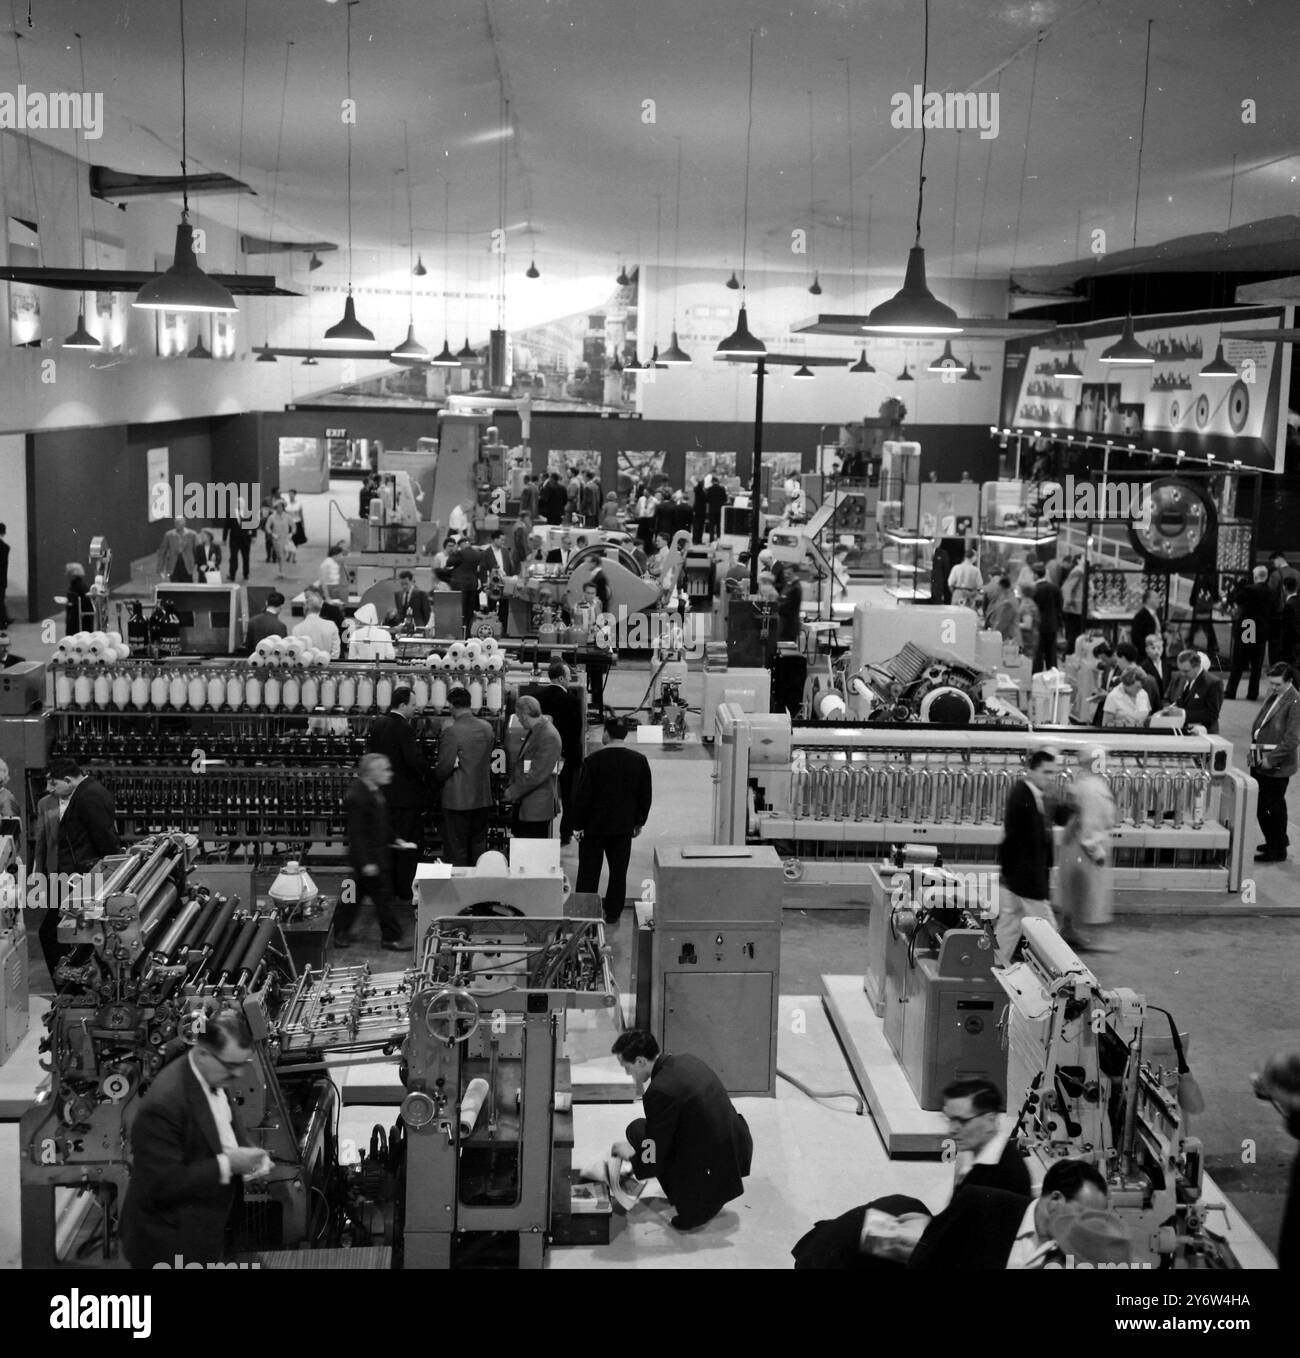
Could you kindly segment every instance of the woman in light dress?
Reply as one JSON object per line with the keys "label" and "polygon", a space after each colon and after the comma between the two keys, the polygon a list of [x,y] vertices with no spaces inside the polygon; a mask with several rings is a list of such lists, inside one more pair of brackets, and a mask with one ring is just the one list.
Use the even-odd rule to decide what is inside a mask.
{"label": "woman in light dress", "polygon": [[1111,833],[1116,817],[1115,802],[1105,775],[1105,752],[1098,747],[1084,747],[1077,751],[1075,770],[1065,798],[1070,812],[1064,831],[1058,862],[1059,904],[1062,938],[1078,952],[1112,952],[1084,930],[1108,924],[1113,917],[1113,886],[1111,865]]}

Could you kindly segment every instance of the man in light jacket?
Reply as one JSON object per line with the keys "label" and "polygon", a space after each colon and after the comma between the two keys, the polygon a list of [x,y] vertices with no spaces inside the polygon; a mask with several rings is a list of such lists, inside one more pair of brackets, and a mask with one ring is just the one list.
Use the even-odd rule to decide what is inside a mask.
{"label": "man in light jacket", "polygon": [[545,716],[536,698],[526,695],[516,701],[515,714],[525,731],[525,737],[516,760],[512,780],[504,795],[507,802],[515,804],[512,832],[517,837],[549,838],[551,826],[558,809],[558,768],[562,759],[562,741],[550,718]]}
{"label": "man in light jacket", "polygon": [[1296,688],[1294,670],[1283,662],[1272,666],[1268,675],[1268,693],[1252,725],[1250,751],[1251,772],[1259,787],[1257,819],[1265,841],[1254,857],[1261,862],[1280,862],[1286,860],[1289,846],[1286,794],[1289,781],[1298,768],[1297,750],[1300,745],[1300,692]]}

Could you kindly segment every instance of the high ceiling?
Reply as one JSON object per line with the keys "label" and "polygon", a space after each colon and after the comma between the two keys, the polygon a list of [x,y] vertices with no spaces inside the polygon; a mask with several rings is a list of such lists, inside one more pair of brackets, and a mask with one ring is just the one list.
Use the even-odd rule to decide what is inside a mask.
{"label": "high ceiling", "polygon": [[[919,133],[890,126],[891,96],[922,82],[923,0],[363,0],[353,7],[353,215],[357,279],[403,262],[407,236],[402,127],[409,131],[417,246],[432,269],[440,265],[446,183],[454,270],[487,274],[489,234],[497,224],[502,91],[510,104],[506,160],[509,275],[522,274],[530,257],[553,279],[655,257],[657,196],[661,197],[663,261],[727,271],[741,267],[750,32],[756,33],[747,270],[848,269],[852,210],[858,266],[899,273],[914,231]],[[931,0],[928,88],[999,95],[998,136],[938,129],[927,135],[924,231],[932,286],[943,295],[944,275],[996,277],[1085,257],[1097,230],[1112,252],[1131,246],[1147,18],[1154,19],[1138,245],[1210,231],[1234,224],[1285,217],[1298,224],[1300,4],[1286,0]],[[190,167],[242,176],[259,196],[198,198],[198,211],[257,235],[346,242],[344,94],[346,4],[321,0],[187,0]],[[123,171],[172,175],[180,159],[179,0],[34,0],[29,30],[24,0],[10,0],[2,17],[18,31],[23,82],[32,90],[81,89],[74,32],[83,34],[87,87],[105,93],[105,135],[87,145],[95,162]],[[18,88],[15,43],[4,40],[2,89]],[[683,161],[679,232],[674,232],[678,138]],[[791,231],[808,229],[808,257],[791,255]],[[71,152],[71,133],[34,133]],[[1242,121],[1246,99],[1256,101],[1253,123]]]}

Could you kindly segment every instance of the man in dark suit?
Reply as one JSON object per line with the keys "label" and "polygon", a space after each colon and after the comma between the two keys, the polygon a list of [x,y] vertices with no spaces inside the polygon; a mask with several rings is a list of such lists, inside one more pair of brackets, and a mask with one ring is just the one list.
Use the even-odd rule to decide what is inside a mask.
{"label": "man in dark suit", "polygon": [[[494,571],[501,582],[517,574],[516,557],[507,545],[504,530],[498,529],[492,532],[489,545],[485,552],[485,567],[489,579]],[[498,603],[498,615],[503,631],[506,629],[509,611],[509,599],[502,590]]]}
{"label": "man in dark suit", "polygon": [[1186,649],[1179,653],[1177,661],[1177,674],[1172,680],[1166,696],[1166,704],[1184,709],[1186,727],[1198,724],[1204,727],[1209,734],[1218,734],[1219,716],[1223,700],[1222,685],[1201,667],[1201,654],[1194,650]]}
{"label": "man in dark suit", "polygon": [[391,767],[392,779],[384,795],[390,825],[396,840],[411,847],[398,850],[394,857],[393,889],[398,901],[410,902],[415,870],[423,840],[421,813],[430,767],[418,744],[411,722],[417,711],[412,688],[402,686],[394,689],[389,713],[372,721],[366,744],[367,752],[385,755]]}
{"label": "man in dark suit", "polygon": [[1274,620],[1274,599],[1267,586],[1268,567],[1259,566],[1254,569],[1252,582],[1238,590],[1233,611],[1233,643],[1231,667],[1225,697],[1235,701],[1238,684],[1244,671],[1249,670],[1247,701],[1258,701],[1260,678],[1266,646]]}
{"label": "man in dark suit", "polygon": [[[979,1078],[951,1082],[943,1091],[943,1113],[950,1131],[945,1146],[955,1150],[953,1194],[973,1188],[995,1188],[1028,1200],[1032,1195],[1032,1184],[1024,1159],[1009,1131],[1001,1126],[1002,1097],[993,1083]],[[864,1229],[868,1211],[876,1210],[897,1218],[911,1217],[920,1228],[922,1219],[933,1215],[923,1202],[909,1197],[892,1196],[875,1200],[831,1220],[819,1221],[793,1248],[796,1269],[896,1269],[905,1265],[908,1249],[904,1244],[884,1256],[865,1247]]]}
{"label": "man in dark suit", "polygon": [[707,488],[702,477],[693,486],[692,519],[691,531],[693,543],[698,544],[702,543],[706,527],[708,511]]}
{"label": "man in dark suit", "polygon": [[0,523],[0,630],[9,628],[10,620],[5,599],[7,593],[10,551],[10,546],[5,539],[7,529],[5,523]]}
{"label": "man in dark suit", "polygon": [[710,538],[715,540],[721,533],[722,510],[728,503],[727,491],[715,474],[706,479],[707,485],[706,494],[708,510],[706,527]]}
{"label": "man in dark suit", "polygon": [[541,518],[548,524],[557,525],[562,523],[567,499],[565,487],[560,482],[558,473],[551,472],[539,491],[538,507]]}
{"label": "man in dark suit", "polygon": [[1135,615],[1130,628],[1130,639],[1139,657],[1146,654],[1146,638],[1161,631],[1158,612],[1160,595],[1155,590],[1149,590],[1144,593],[1142,606]]}
{"label": "man in dark suit", "polygon": [[577,892],[598,892],[603,861],[608,858],[609,877],[603,905],[605,922],[616,925],[623,911],[626,897],[626,876],[633,838],[639,836],[648,819],[652,801],[652,778],[649,763],[643,754],[626,746],[627,726],[621,717],[604,721],[604,748],[586,757],[577,785],[571,819],[572,829],[580,838]]}
{"label": "man in dark suit", "polygon": [[[1127,1262],[1129,1247],[1121,1221],[1107,1211],[1108,1194],[1105,1179],[1095,1166],[1082,1160],[1057,1160],[1048,1170],[1038,1199],[977,1185],[955,1194],[950,1206],[932,1220],[912,1252],[908,1268],[934,1270],[1042,1269],[1052,1264],[1063,1264],[1068,1253],[1089,1262],[1118,1262],[1117,1255]],[[1080,1233],[1070,1228],[1080,1223],[1093,1226],[1093,1232]],[[1101,1248],[1088,1249],[1087,1236],[1091,1235]]]}
{"label": "man in dark suit", "polygon": [[465,632],[468,636],[478,606],[485,573],[484,557],[479,550],[467,541],[462,541],[454,550],[448,560],[446,571],[447,582],[453,590],[460,590],[462,594],[462,619]]}
{"label": "man in dark suit", "polygon": [[1064,819],[1064,814],[1050,812],[1046,801],[1048,790],[1060,767],[1056,752],[1048,747],[1030,751],[1023,775],[1014,784],[1008,796],[1004,818],[1004,836],[998,853],[1001,870],[999,890],[999,913],[994,926],[999,960],[1004,965],[1010,965],[1021,937],[1023,920],[1028,917],[1040,918],[1055,926],[1056,922],[1050,903],[1050,874],[1055,850],[1050,827],[1053,819]]}
{"label": "man in dark suit", "polygon": [[1033,665],[1034,671],[1046,670],[1055,668],[1057,660],[1056,646],[1063,613],[1063,597],[1059,586],[1047,577],[1045,567],[1040,563],[1034,567],[1036,582],[1033,589],[1033,598],[1039,614],[1038,649]]}
{"label": "man in dark suit", "polygon": [[[54,881],[54,874],[76,874],[88,872],[103,857],[120,852],[112,795],[95,779],[87,776],[73,758],[55,757],[47,768],[47,785],[50,795],[39,802],[35,837],[33,870],[46,874],[46,881]],[[60,902],[50,895],[48,911],[37,932],[50,975],[68,949],[57,941]]]}
{"label": "man in dark suit", "polygon": [[737,1112],[716,1074],[695,1056],[661,1054],[657,1040],[647,1031],[630,1029],[619,1036],[611,1049],[642,1095],[645,1115],[628,1124],[625,1140],[614,1144],[610,1153],[632,1163],[632,1173],[640,1181],[656,1177],[676,1212],[670,1224],[681,1231],[705,1225],[729,1202],[743,1195],[743,1180],[752,1168],[753,1140],[744,1118]]}
{"label": "man in dark suit", "polygon": [[226,1089],[246,1074],[254,1059],[254,1039],[243,1012],[232,1007],[195,1018],[195,1041],[188,1053],[169,1062],[152,1081],[129,1128],[132,1174],[120,1214],[119,1227],[123,1253],[134,1270],[221,1263],[226,1255],[226,1226],[236,1195],[236,1179],[262,1177],[272,1168],[266,1151],[251,1145],[234,1112]]}
{"label": "man in dark suit", "polygon": [[472,867],[487,848],[487,831],[493,805],[490,768],[494,737],[491,724],[471,714],[471,697],[466,689],[457,685],[447,695],[454,719],[441,732],[434,777],[441,789],[444,849],[452,866]]}
{"label": "man in dark suit", "polygon": [[1300,650],[1300,593],[1300,578],[1288,573],[1283,582],[1284,598],[1280,617],[1276,660],[1293,665],[1297,663],[1297,654]]}
{"label": "man in dark suit", "polygon": [[260,642],[269,637],[285,637],[288,629],[279,614],[286,601],[284,595],[275,589],[267,596],[265,609],[249,621],[245,638],[245,653],[251,655]]}
{"label": "man in dark suit", "polygon": [[575,785],[585,756],[585,737],[581,697],[570,689],[571,675],[564,661],[555,660],[548,667],[548,683],[537,696],[542,711],[550,718],[561,738],[564,763],[559,776],[559,792],[561,803],[560,841],[562,848],[572,842],[572,811]]}
{"label": "man in dark suit", "polygon": [[407,570],[399,572],[395,600],[395,609],[397,626],[401,626],[405,623],[409,609],[414,625],[419,629],[427,626],[431,616],[431,607],[427,593],[415,587],[413,572]]}
{"label": "man in dark suit", "polygon": [[1300,745],[1300,693],[1296,687],[1294,673],[1290,666],[1280,663],[1271,667],[1268,677],[1268,693],[1252,725],[1249,757],[1251,772],[1258,785],[1257,819],[1265,842],[1255,855],[1256,862],[1280,862],[1286,860],[1289,844],[1286,793],[1290,779],[1297,770]]}
{"label": "man in dark suit", "polygon": [[531,556],[530,539],[535,535],[533,515],[522,512],[514,526],[510,550],[517,571],[521,562],[525,561]]}
{"label": "man in dark suit", "polygon": [[505,801],[515,805],[511,833],[516,837],[548,838],[557,811],[559,798],[557,770],[562,761],[562,740],[550,719],[543,712],[538,699],[525,694],[516,700],[515,714],[526,734],[516,759],[511,781],[504,794]]}
{"label": "man in dark suit", "polygon": [[381,948],[390,951],[404,951],[401,923],[393,907],[391,852],[391,836],[387,807],[383,789],[393,780],[393,770],[387,756],[378,752],[363,755],[344,800],[347,822],[349,863],[355,875],[352,892],[342,892],[334,920],[334,944],[344,949],[354,942],[351,931],[361,903],[367,899],[374,904],[381,935]]}

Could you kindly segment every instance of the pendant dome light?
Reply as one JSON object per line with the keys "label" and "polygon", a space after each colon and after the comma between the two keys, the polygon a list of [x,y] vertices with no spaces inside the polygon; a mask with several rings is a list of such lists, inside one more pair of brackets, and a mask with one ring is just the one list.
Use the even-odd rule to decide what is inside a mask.
{"label": "pendant dome light", "polygon": [[751,29],[749,48],[748,109],[746,141],[744,206],[742,235],[741,302],[735,330],[717,345],[715,357],[758,357],[766,354],[766,346],[751,333],[748,326],[745,285],[743,281],[746,275],[749,186],[753,113],[754,30]]}
{"label": "pendant dome light", "polygon": [[972,355],[965,370],[962,374],[960,380],[965,381],[983,381],[976,369],[974,359]]}
{"label": "pendant dome light", "polygon": [[[347,126],[347,206],[348,228],[348,289],[343,316],[340,321],[325,331],[323,338],[328,343],[345,345],[374,344],[375,334],[357,320],[352,289],[353,251],[352,211],[352,122],[348,121]],[[357,0],[349,0],[347,6],[346,89],[349,108],[353,108],[351,78],[351,12]]]}
{"label": "pendant dome light", "polygon": [[[100,339],[87,329],[85,322],[86,294],[84,289],[80,296],[77,324],[73,333],[63,341],[62,348],[94,350],[102,347]],[[77,236],[80,243],[80,266],[85,270],[85,239],[81,228],[80,205],[80,144],[74,134],[74,151],[77,166],[76,203]],[[87,88],[84,77],[84,54],[82,60],[82,90]],[[82,36],[77,32],[78,49],[81,53]]]}
{"label": "pendant dome light", "polygon": [[[936,299],[927,287],[924,252],[921,243],[926,127],[923,119],[921,132],[915,241],[909,252],[903,287],[891,298],[880,304],[869,313],[865,328],[895,333],[915,335],[953,334],[961,333],[962,327],[954,310]],[[925,0],[922,90],[928,87],[929,0]]]}
{"label": "pendant dome light", "polygon": [[417,260],[411,271],[414,277],[423,277],[427,275],[428,271],[422,260],[422,254],[417,256]]}
{"label": "pendant dome light", "polygon": [[278,360],[276,355],[268,346],[264,345],[257,352],[258,355],[255,361],[259,363],[276,363]]}
{"label": "pendant dome light", "polygon": [[200,269],[195,258],[188,206],[186,52],[184,20],[184,0],[178,0],[180,17],[182,108],[182,186],[183,204],[181,221],[177,228],[173,264],[166,272],[148,281],[139,290],[132,304],[134,308],[173,312],[232,313],[240,310],[228,289]]}
{"label": "pendant dome light", "polygon": [[[290,39],[286,44],[284,70],[282,80],[282,96],[277,141],[268,241],[274,244],[282,141],[289,76],[289,59],[293,43]],[[264,343],[258,351],[257,363],[276,363],[277,359],[269,344],[269,335],[267,331],[267,314],[264,309]],[[321,261],[314,250],[308,263],[308,272],[321,267]]]}
{"label": "pendant dome light", "polygon": [[1073,351],[1068,356],[1065,364],[1055,374],[1058,380],[1067,381],[1075,381],[1082,380],[1084,374],[1075,361]]}
{"label": "pendant dome light", "polygon": [[941,374],[948,370],[959,370],[962,366],[953,354],[951,340],[945,340],[944,347],[942,354],[931,361],[927,368],[928,372]]}
{"label": "pendant dome light", "polygon": [[1219,339],[1214,358],[1199,370],[1199,376],[1219,378],[1236,378],[1238,374],[1238,369],[1224,358],[1222,338]]}
{"label": "pendant dome light", "polygon": [[309,355],[302,360],[301,366],[318,366],[318,361],[313,356]]}
{"label": "pendant dome light", "polygon": [[[405,340],[389,354],[392,360],[404,366],[414,366],[428,359],[428,350],[416,340],[414,328],[414,308],[415,290],[412,282],[409,294],[408,330]],[[403,122],[404,166],[408,212],[408,265],[413,278],[416,274],[411,258],[414,254],[413,235],[413,194],[410,168],[408,123]]]}
{"label": "pendant dome light", "polygon": [[[1130,365],[1154,365],[1156,356],[1135,338],[1132,311],[1132,281],[1130,281],[1129,307],[1120,340],[1103,350],[1099,357],[1102,363]],[[1137,249],[1138,225],[1146,115],[1149,89],[1149,74],[1151,39],[1153,20],[1148,20],[1137,166],[1133,228],[1133,250]]]}
{"label": "pendant dome light", "polygon": [[666,366],[678,366],[689,365],[692,361],[690,354],[680,347],[676,328],[680,221],[680,208],[682,161],[682,141],[677,137],[677,166],[674,232],[673,293],[671,344],[661,357],[660,362]]}
{"label": "pendant dome light", "polygon": [[308,263],[308,271],[314,271],[324,266],[323,262],[316,251],[313,251]]}
{"label": "pendant dome light", "polygon": [[724,286],[731,290],[740,290],[741,284],[736,275],[735,271],[733,270],[730,277]]}
{"label": "pendant dome light", "polygon": [[443,283],[444,307],[444,344],[441,351],[430,361],[433,366],[448,368],[460,366],[460,361],[450,349],[449,342],[448,306],[449,214],[449,181],[444,178],[444,260]]}
{"label": "pendant dome light", "polygon": [[[807,90],[809,110],[809,231],[814,233],[815,209],[814,180],[814,165],[815,161],[814,140],[813,91]],[[820,296],[823,291],[819,281],[819,272],[815,268],[813,281],[807,290],[812,296]]]}
{"label": "pendant dome light", "polygon": [[535,257],[530,260],[530,266],[525,272],[525,277],[529,279],[536,279],[540,277],[540,273],[535,265]]}
{"label": "pendant dome light", "polygon": [[859,374],[871,374],[876,372],[874,366],[870,364],[866,357],[865,348],[863,348],[859,360],[848,368],[848,372]]}
{"label": "pendant dome light", "polygon": [[798,380],[810,380],[816,378],[814,373],[806,364],[801,366],[792,374],[792,378]]}
{"label": "pendant dome light", "polygon": [[627,273],[625,265],[620,264],[619,272],[616,278],[616,284],[621,287],[629,286],[630,279]]}
{"label": "pendant dome light", "polygon": [[896,380],[901,381],[913,381],[914,379],[910,372],[905,358],[904,368],[900,374],[898,374]]}
{"label": "pendant dome light", "polygon": [[210,360],[214,357],[211,352],[205,344],[202,334],[199,334],[192,348],[187,352],[186,357],[192,359]]}
{"label": "pendant dome light", "polygon": [[[850,293],[856,311],[857,294],[856,285],[857,276],[856,257],[855,206],[853,156],[851,78],[851,63],[845,59],[845,128],[848,163],[850,265],[850,274],[855,283]],[[848,372],[863,375],[874,374],[877,369],[868,361],[864,345],[858,361],[848,366]],[[869,193],[867,228],[867,272],[870,265],[870,245],[872,218],[872,197]]]}

